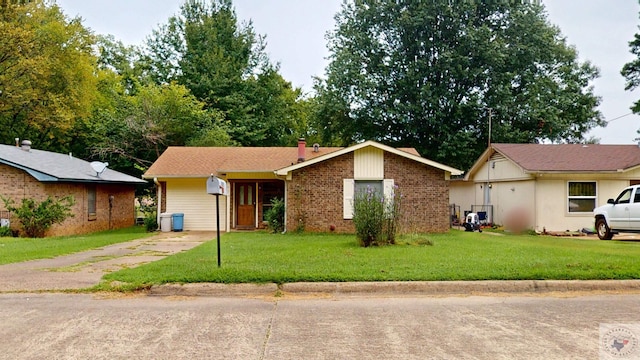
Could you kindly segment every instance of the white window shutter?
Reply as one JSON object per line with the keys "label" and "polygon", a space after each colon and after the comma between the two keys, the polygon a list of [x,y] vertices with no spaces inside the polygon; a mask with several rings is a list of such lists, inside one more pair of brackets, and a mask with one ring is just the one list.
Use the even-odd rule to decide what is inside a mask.
{"label": "white window shutter", "polygon": [[391,198],[393,196],[394,192],[394,180],[392,179],[384,179],[383,182],[383,186],[384,198],[387,200]]}
{"label": "white window shutter", "polygon": [[355,183],[354,179],[343,179],[343,219],[353,219],[353,204],[355,188]]}

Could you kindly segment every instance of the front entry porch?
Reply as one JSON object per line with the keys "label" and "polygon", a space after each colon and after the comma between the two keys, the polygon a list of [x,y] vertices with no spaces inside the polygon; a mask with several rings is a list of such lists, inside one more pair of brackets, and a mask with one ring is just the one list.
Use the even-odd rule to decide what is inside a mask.
{"label": "front entry porch", "polygon": [[231,213],[233,214],[232,229],[243,230],[249,230],[262,229],[266,227],[265,213],[272,207],[271,200],[277,198],[283,199],[284,195],[284,181],[278,180],[229,180],[231,187],[231,193],[232,197],[231,202],[232,206]]}

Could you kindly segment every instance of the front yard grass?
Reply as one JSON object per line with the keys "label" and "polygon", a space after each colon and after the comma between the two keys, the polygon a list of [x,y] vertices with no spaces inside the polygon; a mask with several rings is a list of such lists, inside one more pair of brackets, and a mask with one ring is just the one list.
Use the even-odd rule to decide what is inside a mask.
{"label": "front yard grass", "polygon": [[191,250],[140,267],[122,270],[105,276],[106,283],[113,281],[125,282],[134,287],[143,287],[154,284],[211,282],[220,283],[281,283],[307,281],[311,282],[453,280],[567,279],[640,279],[640,242],[601,241],[590,238],[564,238],[544,236],[514,235],[501,236],[488,233],[472,233],[453,230],[445,234],[418,235],[402,237],[397,245],[365,248],[357,246],[355,235],[315,234],[269,234],[262,232],[236,232],[223,235],[221,241],[222,268],[217,267],[216,241],[211,241]]}
{"label": "front yard grass", "polygon": [[49,258],[78,252],[141,238],[152,235],[151,233],[146,233],[144,227],[141,226],[122,229],[106,231],[83,235],[46,238],[22,238],[0,237],[0,265],[38,259]]}

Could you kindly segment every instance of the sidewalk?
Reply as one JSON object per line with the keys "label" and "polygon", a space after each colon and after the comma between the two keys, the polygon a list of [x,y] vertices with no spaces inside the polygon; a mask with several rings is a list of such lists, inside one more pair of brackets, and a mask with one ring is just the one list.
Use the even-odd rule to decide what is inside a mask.
{"label": "sidewalk", "polygon": [[101,248],[49,259],[43,259],[11,264],[0,265],[0,292],[58,291],[83,289],[97,285],[105,274],[125,268],[132,267],[159,260],[167,256],[193,248],[216,237],[216,232],[206,232],[189,231],[185,232],[166,232],[145,238],[108,246]]}

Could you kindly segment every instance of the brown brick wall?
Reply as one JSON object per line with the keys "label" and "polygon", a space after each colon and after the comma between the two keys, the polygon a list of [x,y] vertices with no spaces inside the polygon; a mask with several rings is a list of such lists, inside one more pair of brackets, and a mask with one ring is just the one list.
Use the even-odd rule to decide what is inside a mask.
{"label": "brown brick wall", "polygon": [[[134,209],[134,187],[130,185],[96,185],[96,220],[88,221],[87,200],[87,185],[75,183],[44,183],[40,182],[25,172],[6,165],[0,165],[0,195],[14,200],[16,205],[20,204],[23,198],[33,198],[40,202],[49,195],[56,197],[73,196],[75,201],[73,208],[74,217],[67,219],[63,224],[51,226],[46,236],[55,236],[81,234],[111,229],[115,229],[132,226],[135,220]],[[17,218],[11,217],[11,229],[19,229]],[[113,204],[110,211],[109,200],[110,195],[114,196]],[[0,211],[6,211],[4,203],[0,202]]]}
{"label": "brown brick wall", "polygon": [[[287,231],[295,231],[299,223],[304,222],[305,231],[320,232],[328,232],[333,224],[336,232],[351,233],[355,231],[351,220],[343,220],[343,179],[354,179],[354,156],[352,152],[344,155],[294,171],[292,175],[292,180],[287,182]],[[444,232],[449,230],[448,213],[449,184],[443,171],[385,151],[384,172],[386,179],[393,179],[403,197],[403,218],[400,231],[405,232]]]}
{"label": "brown brick wall", "polygon": [[444,171],[411,160],[394,154],[385,152],[384,170],[385,178],[394,179],[394,183],[402,195],[402,208],[404,221],[401,222],[401,232],[445,232],[449,230],[449,181],[445,179]]}
{"label": "brown brick wall", "polygon": [[354,159],[353,152],[300,169],[293,172],[292,179],[287,185],[287,231],[295,231],[300,222],[304,222],[304,230],[315,232],[328,232],[331,225],[335,226],[336,232],[347,232],[351,233],[355,231],[351,220],[343,220],[343,179],[347,178],[352,179],[354,175]]}

